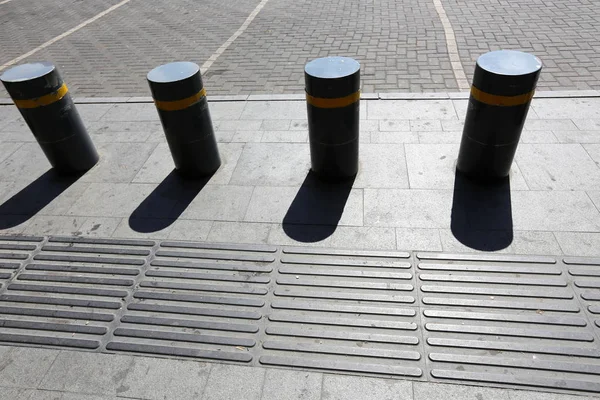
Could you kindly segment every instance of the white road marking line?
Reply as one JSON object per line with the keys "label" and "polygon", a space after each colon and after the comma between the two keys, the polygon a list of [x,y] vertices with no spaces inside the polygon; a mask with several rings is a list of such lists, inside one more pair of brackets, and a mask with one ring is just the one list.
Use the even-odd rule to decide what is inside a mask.
{"label": "white road marking line", "polygon": [[448,52],[453,72],[459,89],[462,90],[467,90],[471,87],[466,77],[460,58],[458,51],[458,48],[455,36],[454,31],[443,6],[440,0],[433,0],[433,3],[440,19],[444,30]]}
{"label": "white road marking line", "polygon": [[113,11],[131,1],[132,0],[124,0],[119,3],[111,7],[91,18],[87,20],[73,28],[49,40],[41,45],[26,53],[0,66],[0,71],[5,69],[36,53],[41,50],[66,37]]}
{"label": "white road marking line", "polygon": [[201,73],[204,74],[227,48],[243,33],[265,5],[266,5],[269,0],[262,0],[251,13],[240,27],[227,41],[223,43],[209,59],[202,65],[201,69]]}

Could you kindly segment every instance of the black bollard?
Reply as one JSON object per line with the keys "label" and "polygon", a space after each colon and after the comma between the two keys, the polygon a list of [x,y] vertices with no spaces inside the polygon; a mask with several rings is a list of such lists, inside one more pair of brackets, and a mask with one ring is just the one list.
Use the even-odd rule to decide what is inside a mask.
{"label": "black bollard", "polygon": [[314,60],[305,65],[305,78],[312,171],[323,180],[341,180],[355,176],[358,171],[359,137],[360,72],[360,65],[355,59],[344,57],[327,57]]}
{"label": "black bollard", "polygon": [[177,171],[183,175],[194,178],[211,175],[220,167],[221,163],[207,101],[206,94],[198,65],[191,62],[174,62],[157,67],[148,73],[147,78]]}
{"label": "black bollard", "polygon": [[533,55],[517,51],[501,50],[486,53],[478,58],[476,65],[457,164],[457,169],[469,177],[484,180],[492,180],[507,177],[514,157],[542,66],[541,61]]}
{"label": "black bollard", "polygon": [[52,166],[60,174],[77,174],[88,170],[96,164],[99,158],[96,150],[77,111],[67,88],[55,66],[48,62],[22,64],[5,71],[0,78]]}

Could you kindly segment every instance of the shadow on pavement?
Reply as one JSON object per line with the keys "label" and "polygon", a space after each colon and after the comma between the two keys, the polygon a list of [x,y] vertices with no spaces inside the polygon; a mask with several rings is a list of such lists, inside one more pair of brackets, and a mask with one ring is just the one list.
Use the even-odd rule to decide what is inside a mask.
{"label": "shadow on pavement", "polygon": [[168,227],[176,221],[210,180],[213,175],[197,179],[186,179],[174,170],[142,201],[129,217],[129,225],[132,230],[141,233],[150,233],[159,231]]}
{"label": "shadow on pavement", "polygon": [[509,177],[490,183],[484,183],[471,180],[456,170],[451,221],[451,230],[455,238],[464,245],[476,250],[487,251],[494,251],[507,248],[513,242],[513,228],[510,185]]}
{"label": "shadow on pavement", "polygon": [[66,190],[80,178],[83,174],[63,176],[59,175],[54,169],[50,169],[34,181],[0,205],[0,229],[8,229],[19,225],[28,220],[49,204]]}
{"label": "shadow on pavement", "polygon": [[[321,182],[311,170],[307,175],[303,183],[295,197],[283,220],[283,231],[291,238],[300,242],[311,243],[323,240],[332,235],[337,228],[353,185],[355,177],[339,183]],[[307,230],[306,225],[318,225]]]}

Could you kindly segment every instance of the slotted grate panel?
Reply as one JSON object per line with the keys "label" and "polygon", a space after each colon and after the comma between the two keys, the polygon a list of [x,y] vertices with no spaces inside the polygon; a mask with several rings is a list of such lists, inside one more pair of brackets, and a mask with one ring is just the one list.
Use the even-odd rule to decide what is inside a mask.
{"label": "slotted grate panel", "polygon": [[277,284],[269,312],[265,339],[260,363],[266,365],[278,365],[352,372],[417,377],[424,375],[417,312],[413,270],[408,253],[392,252],[342,251],[327,249],[284,248],[277,276]]}
{"label": "slotted grate panel", "polygon": [[0,296],[0,341],[7,342],[98,349],[106,337],[113,321],[127,298],[142,267],[150,255],[154,242],[79,238],[50,238],[33,257]]}
{"label": "slotted grate panel", "polygon": [[596,330],[598,337],[600,337],[600,258],[567,257],[563,259],[574,287],[577,294]]}
{"label": "slotted grate panel", "polygon": [[417,272],[421,296],[423,321],[430,374],[435,379],[455,381],[534,386],[577,391],[600,391],[600,354],[596,337],[568,283],[567,277],[560,264],[550,257],[474,256],[418,253]]}
{"label": "slotted grate panel", "polygon": [[110,350],[116,350],[204,358],[228,361],[245,362],[252,361],[258,333],[261,327],[263,311],[271,280],[271,274],[276,258],[277,247],[261,246],[234,246],[176,242],[163,242],[134,295],[134,299],[121,319],[121,325],[114,331],[114,337],[106,347]]}
{"label": "slotted grate panel", "polygon": [[15,236],[0,236],[0,288],[5,287],[6,282],[12,278],[17,271],[30,256],[30,254],[36,250],[38,246],[44,239],[43,237]]}

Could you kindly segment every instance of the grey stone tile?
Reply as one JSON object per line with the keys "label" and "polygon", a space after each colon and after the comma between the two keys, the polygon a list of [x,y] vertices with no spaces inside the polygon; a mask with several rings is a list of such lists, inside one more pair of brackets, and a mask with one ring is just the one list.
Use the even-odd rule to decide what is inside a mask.
{"label": "grey stone tile", "polygon": [[301,184],[305,178],[310,168],[310,158],[308,145],[304,144],[270,143],[250,143],[245,146],[231,179],[231,184],[242,185],[280,185],[297,186]]}
{"label": "grey stone tile", "polygon": [[219,122],[219,130],[246,131],[256,131],[260,130],[263,121],[257,120],[223,120]]}
{"label": "grey stone tile", "polygon": [[547,131],[541,130],[531,130],[529,131],[523,130],[519,142],[522,143],[558,143],[560,142],[556,135],[552,131],[548,130]]}
{"label": "grey stone tile", "polygon": [[405,251],[415,250],[428,251],[442,251],[442,244],[440,238],[439,229],[406,228],[396,228],[396,235],[397,249]]}
{"label": "grey stone tile", "polygon": [[414,400],[483,400],[509,400],[508,390],[473,386],[444,384],[427,382],[414,382]]}
{"label": "grey stone tile", "polygon": [[591,190],[600,187],[600,170],[581,146],[576,144],[522,144],[518,149],[515,158],[529,186],[533,190]]}
{"label": "grey stone tile", "polygon": [[261,400],[321,400],[321,390],[323,375],[319,373],[300,371],[272,369],[268,369],[266,373],[265,381]]}
{"label": "grey stone tile", "polygon": [[[408,174],[411,188],[422,189],[453,189],[454,185],[456,170],[456,161],[458,156],[459,148],[459,144],[405,144],[408,169]],[[517,164],[513,163],[510,175],[510,186],[512,190],[527,190],[528,187]]]}
{"label": "grey stone tile", "polygon": [[121,218],[99,217],[88,217],[80,228],[79,230],[82,236],[107,237],[111,237],[117,228],[121,221]]}
{"label": "grey stone tile", "polygon": [[410,130],[419,132],[422,131],[438,131],[442,130],[441,120],[434,119],[432,120],[410,120]]}
{"label": "grey stone tile", "polygon": [[477,237],[475,244],[464,243],[464,239],[461,234],[460,238],[455,235],[451,229],[441,229],[439,232],[443,251],[455,253],[477,253],[482,252],[513,253],[511,238],[513,234],[508,231],[474,230],[468,232],[468,237]]}
{"label": "grey stone tile", "polygon": [[[116,104],[112,106],[104,113],[94,120],[99,121],[159,121],[159,116],[155,106],[153,103],[145,103],[141,104]],[[86,105],[86,107],[97,107],[97,105]],[[88,121],[92,119],[84,119]]]}
{"label": "grey stone tile", "polygon": [[513,241],[511,247],[515,254],[540,255],[546,255],[550,254],[555,255],[559,255],[563,253],[553,233],[549,232],[523,231],[515,231]]}
{"label": "grey stone tile", "polygon": [[243,143],[260,142],[263,135],[263,131],[236,131],[232,137],[230,142]]}
{"label": "grey stone tile", "polygon": [[579,130],[600,130],[600,119],[581,119],[577,118],[572,120]]}
{"label": "grey stone tile", "polygon": [[[0,400],[16,400],[45,399],[49,397],[36,396],[34,397],[36,391],[32,389],[24,389],[5,387],[0,387]],[[56,399],[60,400],[60,396]]]}
{"label": "grey stone tile", "polygon": [[267,120],[263,120],[262,124],[261,125],[260,130],[269,131],[275,131],[290,130],[291,120],[274,119],[269,119]]}
{"label": "grey stone tile", "polygon": [[[99,121],[88,124],[88,132],[106,142],[112,141],[111,138],[120,139],[115,141],[140,141],[138,139],[145,135],[147,139],[151,135],[161,135],[164,137],[163,129],[159,120],[154,121]],[[127,135],[133,136],[129,140]]]}
{"label": "grey stone tile", "polygon": [[265,369],[256,367],[245,367],[230,365],[214,364],[211,370],[205,391],[202,397],[203,400],[228,400],[233,399],[256,400],[260,399],[261,391],[265,377]]}
{"label": "grey stone tile", "polygon": [[70,215],[104,217],[128,217],[156,187],[156,184],[130,184],[92,183],[77,201],[73,205],[66,214]]}
{"label": "grey stone tile", "polygon": [[225,184],[229,183],[234,172],[243,149],[244,145],[240,143],[228,143],[219,145],[219,151],[221,159],[221,165],[217,172],[212,176],[208,183],[209,184]]}
{"label": "grey stone tile", "polygon": [[360,146],[359,163],[359,171],[355,181],[353,187],[358,188],[408,188],[408,179],[404,149],[404,145],[400,144],[364,144]]}
{"label": "grey stone tile", "polygon": [[63,216],[49,216],[39,215],[32,218],[32,219],[23,232],[30,235],[57,235],[78,236],[82,234],[81,228],[87,219],[83,217]]}
{"label": "grey stone tile", "polygon": [[360,133],[361,134],[364,132],[369,132],[378,131],[379,127],[380,121],[376,120],[371,120],[363,119],[359,121],[359,125]]}
{"label": "grey stone tile", "polygon": [[11,142],[0,142],[0,162],[4,161],[7,158],[14,153],[17,149],[23,145],[23,143]]}
{"label": "grey stone tile", "polygon": [[[588,154],[593,159],[596,164],[596,165],[600,167],[600,144],[585,144],[583,146]],[[596,188],[590,188],[593,190],[597,190],[598,186],[594,187]]]}
{"label": "grey stone tile", "polygon": [[415,228],[449,228],[452,202],[452,190],[378,189],[364,189],[364,206],[365,212],[364,225],[369,226]]}
{"label": "grey stone tile", "polygon": [[58,356],[41,383],[38,387],[39,389],[58,390],[80,393],[102,394],[115,396],[119,387],[123,384],[134,363],[134,358],[130,356],[81,352],[62,351]]}
{"label": "grey stone tile", "polygon": [[0,108],[0,125],[4,123],[7,123],[21,118],[21,115],[17,108],[16,108],[13,103],[8,105],[1,105]]}
{"label": "grey stone tile", "polygon": [[123,218],[112,235],[112,237],[121,238],[131,238],[154,239],[167,239],[175,221],[172,219],[151,219],[153,218],[131,220],[130,218]]}
{"label": "grey stone tile", "polygon": [[147,159],[133,179],[132,182],[137,183],[160,183],[174,170],[175,166],[167,143],[159,143],[154,149],[154,150]]}
{"label": "grey stone tile", "polygon": [[600,99],[596,98],[582,98],[580,99],[536,99],[532,104],[532,108],[540,118],[545,119],[600,119]]}
{"label": "grey stone tile", "polygon": [[33,181],[51,168],[51,166],[43,152],[37,143],[25,143],[0,163],[0,180],[4,181],[27,180]]}
{"label": "grey stone tile", "polygon": [[333,232],[330,226],[316,225],[304,225],[294,226],[293,232],[288,229],[288,232],[298,238],[302,238],[302,241],[291,238],[282,225],[278,224],[273,226],[269,236],[269,244],[280,245],[327,247],[350,249],[391,250],[396,248],[395,232],[393,228],[359,227],[341,226],[337,226]]}
{"label": "grey stone tile", "polygon": [[300,119],[296,120],[292,120],[290,126],[290,130],[304,131],[308,132],[308,123],[307,119]]}
{"label": "grey stone tile", "polygon": [[553,131],[572,130],[576,130],[577,128],[571,119],[527,119],[524,125],[524,130],[541,131]]}
{"label": "grey stone tile", "polygon": [[7,143],[8,142],[17,142],[21,143],[30,142],[36,142],[35,136],[31,132],[27,132],[23,131],[22,132],[16,131],[0,131],[0,141]]}
{"label": "grey stone tile", "polygon": [[383,132],[397,132],[406,131],[406,132],[410,131],[410,121],[405,119],[384,119],[379,121],[379,130]]}
{"label": "grey stone tile", "polygon": [[55,350],[31,348],[2,346],[0,349],[0,364],[2,367],[0,370],[0,386],[6,387],[31,388],[37,387],[40,383],[59,354],[59,351]]}
{"label": "grey stone tile", "polygon": [[371,133],[371,143],[419,143],[419,132],[401,131],[383,131],[376,131]]}
{"label": "grey stone tile", "polygon": [[174,222],[167,238],[176,240],[197,241],[206,241],[209,233],[213,224],[213,221],[187,220],[181,219]]}
{"label": "grey stone tile", "polygon": [[222,120],[226,120],[239,119],[245,106],[246,102],[210,102],[209,107],[210,113],[213,120],[221,122]]}
{"label": "grey stone tile", "polygon": [[541,231],[567,231],[590,232],[600,231],[600,214],[585,192],[561,191],[513,191],[511,195],[513,224],[514,230]]}
{"label": "grey stone tile", "polygon": [[418,132],[418,142],[424,144],[460,144],[462,136],[462,131],[432,131],[430,132]]}
{"label": "grey stone tile", "polygon": [[[90,183],[79,181],[75,182],[54,199],[46,206],[37,213],[41,215],[65,215],[75,202],[80,198],[90,185]],[[18,183],[22,185],[22,182]]]}
{"label": "grey stone tile", "polygon": [[[295,187],[267,187],[257,186],[254,190],[244,220],[248,222],[264,222],[281,223],[285,219],[287,223],[308,224],[342,225],[363,226],[363,194],[361,189],[352,189],[348,195],[346,190],[331,186],[320,185],[318,186],[306,186],[302,189]],[[339,209],[343,205],[343,211],[341,215]],[[341,203],[345,200],[345,204]]]}
{"label": "grey stone tile", "polygon": [[583,396],[579,395],[575,396],[576,395],[559,394],[534,391],[514,390],[509,390],[508,395],[510,400],[593,400],[594,397]]}
{"label": "grey stone tile", "polygon": [[308,142],[308,133],[305,131],[301,131],[290,130],[286,131],[264,131],[260,142],[268,143],[269,142],[298,143],[304,143]]}
{"label": "grey stone tile", "polygon": [[82,119],[86,124],[96,121],[100,120],[108,111],[112,109],[113,105],[111,104],[77,104],[76,108]]}
{"label": "grey stone tile", "polygon": [[97,164],[80,179],[85,182],[112,182],[116,183],[125,182],[131,182],[153,151],[157,145],[153,143],[104,143],[98,145],[97,148],[101,158]]}
{"label": "grey stone tile", "polygon": [[454,132],[458,131],[462,133],[462,132],[464,128],[464,121],[457,119],[451,119],[447,120],[441,120],[442,130],[445,131],[449,131]]}
{"label": "grey stone tile", "polygon": [[553,133],[554,135],[560,143],[600,143],[600,130],[590,131],[577,130],[575,131],[554,131]]}
{"label": "grey stone tile", "polygon": [[32,221],[32,219],[25,219],[20,215],[4,215],[0,217],[5,227],[0,230],[0,234],[9,235],[22,234]]}
{"label": "grey stone tile", "polygon": [[206,185],[195,198],[181,215],[182,219],[191,219],[231,221],[241,221],[243,218],[249,203],[253,191],[253,187],[245,186],[232,186]]}
{"label": "grey stone tile", "polygon": [[469,100],[466,99],[462,100],[452,100],[452,103],[455,109],[456,115],[459,120],[464,121],[466,117],[468,105],[468,101]]}
{"label": "grey stone tile", "polygon": [[595,205],[598,210],[600,211],[600,187],[598,191],[588,191],[587,193],[590,198]]}
{"label": "grey stone tile", "polygon": [[269,101],[265,102],[246,102],[241,117],[242,119],[265,120],[265,119],[306,120],[307,116],[306,103],[301,101]]}
{"label": "grey stone tile", "polygon": [[390,400],[412,400],[413,386],[414,382],[390,379],[382,379],[366,377],[354,376],[332,375],[326,374],[323,380],[323,387],[322,400],[362,400],[367,399]]}
{"label": "grey stone tile", "polygon": [[126,377],[116,389],[118,396],[158,400],[166,399],[199,400],[204,390],[208,377],[211,368],[209,364],[193,361],[187,361],[142,357],[135,357],[133,365],[127,372]]}
{"label": "grey stone tile", "polygon": [[256,244],[267,243],[271,225],[262,223],[232,222],[225,222],[215,221],[210,230],[207,241],[225,243],[245,243]]}
{"label": "grey stone tile", "polygon": [[454,119],[458,118],[451,100],[435,100],[431,101],[409,100],[387,100],[385,101],[369,102],[368,113],[368,119],[407,119],[411,120],[416,119]]}
{"label": "grey stone tile", "polygon": [[30,400],[117,400],[117,397],[111,396],[96,395],[90,394],[71,393],[59,391],[33,390],[31,394]]}
{"label": "grey stone tile", "polygon": [[215,134],[218,143],[226,143],[231,142],[236,132],[234,131],[216,131]]}
{"label": "grey stone tile", "polygon": [[600,232],[555,232],[554,234],[564,254],[574,256],[600,256]]}

